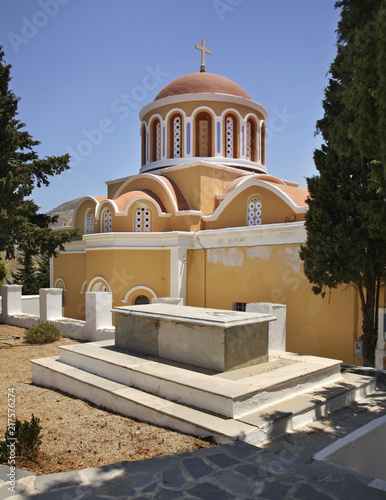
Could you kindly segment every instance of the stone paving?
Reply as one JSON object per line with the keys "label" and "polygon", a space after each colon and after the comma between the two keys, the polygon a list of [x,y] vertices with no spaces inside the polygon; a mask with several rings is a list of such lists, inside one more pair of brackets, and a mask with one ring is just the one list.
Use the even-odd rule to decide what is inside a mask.
{"label": "stone paving", "polygon": [[277,500],[282,499],[316,500],[339,499],[361,500],[366,499],[385,500],[386,492],[375,489],[365,484],[352,474],[343,472],[332,466],[322,466],[318,463],[304,464],[242,442],[237,442],[227,445],[199,450],[170,457],[163,457],[134,462],[124,462],[113,465],[79,471],[43,476],[29,476],[19,479],[19,494],[6,497],[3,490],[5,485],[0,489],[0,498],[19,499],[64,500],[109,498],[120,499],[196,499],[217,500],[232,499],[236,500],[253,499]]}
{"label": "stone paving", "polygon": [[231,444],[198,450],[173,456],[161,457],[135,462],[123,462],[106,466],[43,476],[36,476],[25,471],[17,471],[17,493],[11,492],[7,483],[9,467],[0,465],[0,499],[16,500],[27,499],[59,500],[106,499],[160,499],[252,500],[256,499],[271,500],[291,499],[296,500],[386,500],[385,482],[376,481],[371,477],[344,469],[325,462],[313,461],[313,454],[332,442],[374,419],[386,414],[386,386],[384,382],[379,384],[376,393],[304,428],[293,431],[259,448],[239,441]]}

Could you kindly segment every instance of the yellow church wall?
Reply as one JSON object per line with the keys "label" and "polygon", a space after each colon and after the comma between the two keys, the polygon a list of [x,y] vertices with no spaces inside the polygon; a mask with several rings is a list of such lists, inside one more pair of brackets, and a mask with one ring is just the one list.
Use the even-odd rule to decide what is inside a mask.
{"label": "yellow church wall", "polygon": [[170,227],[172,231],[187,231],[189,232],[196,231],[202,228],[201,216],[189,213],[182,215],[176,215],[172,214],[170,221]]}
{"label": "yellow church wall", "polygon": [[[64,281],[66,289],[63,293],[64,316],[72,318],[85,320],[85,291],[95,291],[98,284],[106,285],[107,290],[111,289],[113,296],[113,307],[125,305],[131,305],[136,296],[140,294],[148,295],[150,301],[153,296],[152,290],[156,296],[170,296],[170,251],[163,249],[154,250],[140,249],[135,250],[117,249],[106,250],[106,249],[83,252],[62,252],[54,259],[53,284],[60,278]],[[132,293],[127,293],[133,289]]]}
{"label": "yellow church wall", "polygon": [[298,254],[300,246],[292,244],[248,247],[214,248],[188,253],[189,260],[187,282],[187,304],[231,310],[233,302],[267,302],[285,304],[287,308],[287,350],[304,354],[337,358],[347,363],[354,363],[353,353],[354,341],[358,334],[358,311],[353,290],[335,290],[326,298],[312,294],[311,286],[302,271],[302,264]]}
{"label": "yellow church wall", "polygon": [[[132,304],[128,302],[122,302],[125,298],[128,292],[135,287],[147,287],[154,291],[156,296],[168,296],[170,292],[170,250],[158,249],[103,249],[101,250],[93,250],[87,252],[87,288],[96,276],[102,276],[110,287],[113,295],[113,307]],[[134,294],[130,294],[126,299],[132,299]],[[153,297],[148,293],[149,299]]]}
{"label": "yellow church wall", "polygon": [[[205,229],[219,229],[229,227],[247,226],[247,210],[249,197],[256,195],[260,197],[262,205],[262,224],[267,224],[291,222],[304,220],[304,214],[296,214],[286,202],[279,198],[277,194],[259,186],[251,186],[243,191],[230,202],[219,215],[217,219],[205,221]],[[225,197],[223,203],[225,203],[227,197]],[[221,203],[218,208],[221,210]]]}
{"label": "yellow church wall", "polygon": [[205,271],[206,255],[205,250],[187,250],[187,285],[186,304],[190,306],[199,307],[205,307]]}
{"label": "yellow church wall", "polygon": [[130,178],[128,177],[127,177],[119,179],[113,180],[107,182],[107,198],[112,199],[121,186]]}
{"label": "yellow church wall", "polygon": [[169,170],[164,174],[178,185],[190,209],[195,210],[200,210],[204,214],[211,214],[215,207],[215,196],[222,193],[227,185],[235,179],[241,176],[239,173],[229,169],[213,168],[213,166],[201,165],[195,165],[188,168],[167,169]]}
{"label": "yellow church wall", "polygon": [[60,278],[64,281],[65,287],[63,294],[64,315],[69,318],[84,319],[85,310],[84,307],[84,294],[82,294],[82,287],[86,278],[86,254],[83,252],[77,252],[73,253],[67,252],[60,252],[54,260],[53,264],[53,287]]}

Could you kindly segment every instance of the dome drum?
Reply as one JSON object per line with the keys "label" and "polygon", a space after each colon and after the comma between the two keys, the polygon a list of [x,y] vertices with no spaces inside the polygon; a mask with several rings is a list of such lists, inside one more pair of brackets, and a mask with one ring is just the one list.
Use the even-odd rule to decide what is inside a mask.
{"label": "dome drum", "polygon": [[263,107],[249,98],[238,96],[214,94],[195,94],[193,95],[173,96],[157,99],[141,111],[142,166],[140,172],[150,171],[155,169],[188,163],[199,160],[203,160],[265,173],[265,122],[267,114]]}

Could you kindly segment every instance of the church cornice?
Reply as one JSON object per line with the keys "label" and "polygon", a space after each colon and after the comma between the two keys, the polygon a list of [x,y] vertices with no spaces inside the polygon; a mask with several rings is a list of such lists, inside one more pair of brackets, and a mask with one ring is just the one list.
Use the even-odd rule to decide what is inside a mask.
{"label": "church cornice", "polygon": [[304,244],[306,240],[305,222],[301,221],[292,223],[274,224],[269,224],[261,226],[248,226],[191,232],[177,231],[153,233],[103,233],[84,235],[82,241],[66,244],[64,249],[67,253],[92,251],[93,250],[103,250],[122,249],[127,250],[136,249],[151,250],[180,248],[198,250],[214,248],[245,247],[252,247],[260,245]]}
{"label": "church cornice", "polygon": [[[240,171],[240,168],[244,168],[247,173],[251,173],[251,171],[258,173],[267,173],[266,167],[255,162],[238,158],[212,157],[205,157],[202,161],[206,164],[212,167],[227,168],[231,168]],[[166,168],[172,168],[194,166],[199,163],[201,157],[191,157],[191,159],[185,158],[170,158],[153,162],[142,166],[139,173],[152,172],[163,173]],[[183,164],[181,165],[182,160]]]}
{"label": "church cornice", "polygon": [[225,94],[209,93],[198,93],[196,94],[184,94],[166,97],[150,103],[142,108],[139,114],[140,120],[142,121],[144,116],[148,113],[161,107],[162,106],[190,102],[206,103],[211,102],[222,102],[242,105],[255,110],[262,114],[265,120],[268,118],[268,113],[264,106],[252,100],[242,97]]}

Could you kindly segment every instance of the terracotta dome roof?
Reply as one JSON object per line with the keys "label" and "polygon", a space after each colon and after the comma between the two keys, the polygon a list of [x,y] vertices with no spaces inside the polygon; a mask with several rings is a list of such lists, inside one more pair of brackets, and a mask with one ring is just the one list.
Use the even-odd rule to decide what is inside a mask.
{"label": "terracotta dome roof", "polygon": [[204,93],[226,94],[251,99],[251,97],[237,84],[228,78],[215,74],[203,72],[185,75],[174,80],[165,86],[157,95],[154,100],[158,100],[166,97],[185,94]]}

